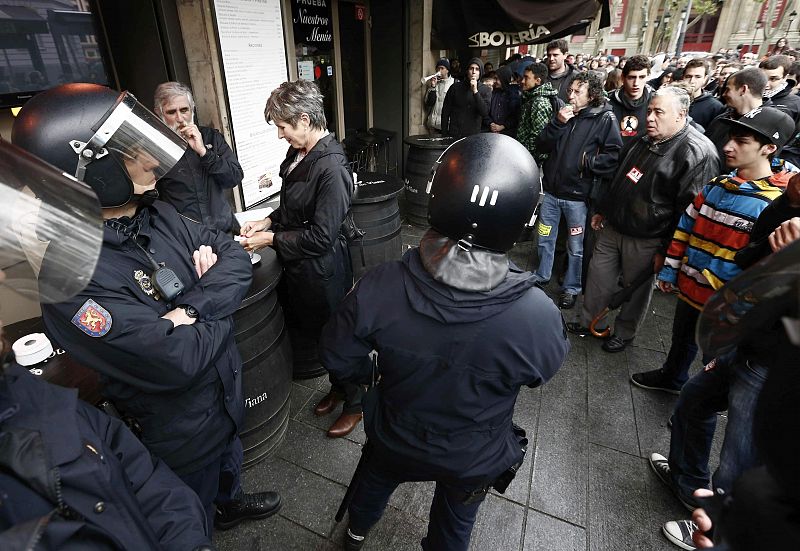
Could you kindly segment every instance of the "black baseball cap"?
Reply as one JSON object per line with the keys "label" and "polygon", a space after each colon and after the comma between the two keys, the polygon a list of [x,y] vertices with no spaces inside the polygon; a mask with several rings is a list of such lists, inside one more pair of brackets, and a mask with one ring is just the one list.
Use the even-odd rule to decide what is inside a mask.
{"label": "black baseball cap", "polygon": [[731,127],[740,128],[752,131],[768,140],[780,148],[784,146],[793,136],[795,132],[795,124],[793,119],[784,112],[772,107],[759,107],[741,116],[738,120],[728,119],[721,119]]}

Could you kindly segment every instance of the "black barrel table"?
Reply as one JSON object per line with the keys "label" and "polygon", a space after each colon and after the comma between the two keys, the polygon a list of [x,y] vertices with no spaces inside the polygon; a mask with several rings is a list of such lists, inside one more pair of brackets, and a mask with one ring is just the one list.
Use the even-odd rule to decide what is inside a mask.
{"label": "black barrel table", "polygon": [[[27,367],[33,374],[53,384],[69,388],[77,388],[81,399],[92,404],[98,404],[102,399],[102,385],[98,373],[79,363],[55,343],[51,341],[54,351],[48,359]],[[33,333],[45,333],[44,325],[41,317],[36,317],[8,325],[3,327],[3,333],[8,342],[13,344],[18,339]]]}
{"label": "black barrel table", "polygon": [[242,358],[243,387],[245,408],[245,418],[240,434],[244,450],[244,468],[251,467],[266,458],[282,441],[288,424],[292,375],[292,350],[282,310],[277,297],[276,287],[283,271],[273,248],[258,250],[261,260],[254,268],[251,287],[234,316],[236,341]]}
{"label": "black barrel table", "polygon": [[423,227],[428,227],[427,216],[429,197],[428,185],[432,178],[432,168],[445,149],[451,145],[456,139],[450,137],[421,135],[413,135],[405,138],[404,143],[409,146],[405,167],[405,198],[404,213],[406,221],[415,225]]}
{"label": "black barrel table", "polygon": [[356,225],[366,232],[362,241],[351,243],[350,248],[354,277],[358,279],[371,268],[387,261],[400,258],[402,250],[400,211],[398,197],[404,186],[402,181],[398,176],[382,173],[358,172],[351,208]]}

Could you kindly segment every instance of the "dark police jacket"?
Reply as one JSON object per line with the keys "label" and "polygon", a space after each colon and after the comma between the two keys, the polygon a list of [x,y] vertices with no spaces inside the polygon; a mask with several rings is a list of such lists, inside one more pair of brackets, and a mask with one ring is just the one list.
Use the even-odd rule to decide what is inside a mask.
{"label": "dark police jacket", "polygon": [[340,235],[341,225],[350,207],[353,182],[344,151],[332,134],[321,139],[295,167],[291,172],[286,173],[298,150],[290,147],[280,169],[280,175],[283,180],[280,196],[280,206],[268,216],[272,221],[271,230],[275,232],[274,247],[282,263],[294,306],[287,315],[300,315],[309,320],[319,318],[318,327],[322,326],[352,283],[345,283],[341,268],[345,261],[349,263],[347,247]]}
{"label": "dark police jacket", "polygon": [[[140,222],[139,239],[155,260],[174,270],[187,289],[173,304],[168,304],[141,279],[153,271],[143,253],[129,236],[106,225],[102,250],[91,282],[79,295],[63,303],[41,306],[47,333],[79,362],[99,372],[105,381],[104,392],[123,413],[136,418],[143,428],[142,440],[152,453],[162,459],[179,475],[195,472],[220,456],[241,422],[244,408],[241,381],[241,358],[234,341],[232,316],[248,289],[252,278],[252,268],[248,256],[240,245],[222,233],[186,219],[167,203],[156,201],[153,206],[139,209]],[[190,255],[201,245],[209,245],[218,256],[218,262],[198,280]],[[161,317],[179,303],[195,306],[200,315],[195,324],[174,327],[171,321]]]}
{"label": "dark police jacket", "polygon": [[161,461],[155,458],[121,422],[78,400],[76,390],[58,387],[38,380],[24,369],[13,363],[0,383],[0,549],[7,551],[34,549],[62,550],[95,549],[144,550],[165,549],[183,551],[210,543],[206,533],[205,514],[198,497]]}
{"label": "dark police jacket", "polygon": [[364,405],[365,428],[370,441],[397,461],[412,463],[416,472],[425,472],[434,477],[493,479],[523,457],[512,429],[512,414],[520,386],[537,387],[551,378],[560,367],[570,347],[558,308],[535,285],[530,273],[511,271],[502,283],[490,292],[464,292],[433,280],[421,263],[418,249],[410,249],[400,261],[385,263],[368,272],[347,296],[324,329],[320,349],[323,366],[340,381],[366,382],[370,374],[362,359],[373,349],[378,351],[380,382],[368,395]]}
{"label": "dark police jacket", "polygon": [[654,143],[646,135],[626,145],[620,156],[619,168],[599,199],[598,210],[622,235],[640,238],[661,238],[665,240],[665,247],[671,238],[681,215],[697,194],[710,179],[719,175],[719,159],[713,143],[687,123],[680,131],[666,141]]}
{"label": "dark police jacket", "polygon": [[192,148],[187,148],[179,162],[158,182],[157,187],[161,198],[172,205],[182,214],[192,219],[224,232],[230,231],[234,222],[233,211],[227,197],[227,190],[235,187],[241,183],[243,176],[243,171],[234,153],[217,130],[205,127],[199,127],[207,152],[202,158]]}

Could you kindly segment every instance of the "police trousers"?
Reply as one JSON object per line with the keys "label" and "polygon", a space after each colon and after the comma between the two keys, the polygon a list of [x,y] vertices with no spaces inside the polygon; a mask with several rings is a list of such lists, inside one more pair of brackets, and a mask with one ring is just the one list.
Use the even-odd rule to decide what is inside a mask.
{"label": "police trousers", "polygon": [[376,452],[367,457],[357,480],[352,482],[357,484],[349,510],[349,527],[355,534],[364,535],[379,520],[394,490],[403,482],[435,480],[436,484],[429,515],[428,531],[421,543],[423,551],[464,551],[468,549],[472,530],[480,504],[485,498],[485,493],[468,504],[463,503],[467,494],[486,484],[486,481],[460,480],[455,478],[437,479],[411,465],[401,468],[392,465]]}

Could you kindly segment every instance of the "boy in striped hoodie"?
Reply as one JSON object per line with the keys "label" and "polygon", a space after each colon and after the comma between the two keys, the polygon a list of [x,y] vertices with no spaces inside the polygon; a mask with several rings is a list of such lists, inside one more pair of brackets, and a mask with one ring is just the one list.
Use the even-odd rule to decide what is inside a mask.
{"label": "boy in striped hoodie", "polygon": [[[759,107],[735,121],[729,119],[730,137],[723,148],[726,164],[736,169],[733,173],[712,179],[683,214],[667,251],[667,261],[657,278],[660,289],[667,292],[677,291],[679,298],[674,317],[672,344],[667,360],[661,369],[632,375],[631,380],[636,386],[681,394],[673,412],[669,457],[653,452],[650,457],[651,468],[688,509],[695,508],[694,490],[712,485],[716,491],[729,492],[735,479],[746,470],[757,465],[757,454],[752,439],[754,406],[766,378],[768,358],[739,351],[715,360],[703,358],[706,368],[687,382],[689,367],[698,350],[693,335],[700,310],[713,293],[741,271],[734,261],[735,254],[749,243],[751,231],[761,212],[783,192],[791,174],[785,171],[773,172],[771,159],[792,135],[794,123],[788,115],[771,107]],[[690,519],[664,523],[662,531],[671,542],[684,549],[695,549],[691,533],[697,528]],[[716,412],[728,409],[728,419],[718,467],[711,478],[708,465],[716,421]]]}
{"label": "boy in striped hoodie", "polygon": [[791,118],[774,108],[760,107],[736,120],[725,120],[730,127],[730,139],[723,148],[726,165],[736,169],[733,173],[713,178],[696,197],[683,214],[667,250],[665,265],[656,278],[659,288],[665,292],[677,292],[679,298],[673,322],[672,346],[663,367],[657,370],[635,374],[630,378],[636,386],[678,394],[687,379],[690,366],[697,352],[694,333],[698,316],[707,299],[726,282],[741,271],[734,261],[734,255],[748,244],[752,228],[761,211],[782,193],[791,174],[785,171],[773,173],[770,161],[793,133]]}

